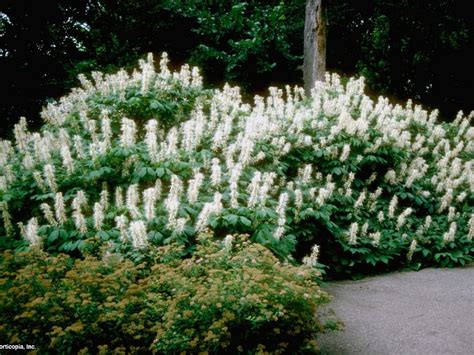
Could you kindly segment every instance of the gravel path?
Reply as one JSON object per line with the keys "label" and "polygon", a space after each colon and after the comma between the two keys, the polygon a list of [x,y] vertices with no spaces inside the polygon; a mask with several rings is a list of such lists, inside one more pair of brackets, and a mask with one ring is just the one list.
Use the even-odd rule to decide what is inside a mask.
{"label": "gravel path", "polygon": [[418,272],[402,272],[367,278],[360,281],[346,281],[329,283],[326,291],[335,297],[322,313],[327,313],[329,308],[334,310],[336,314],[345,324],[344,331],[321,335],[320,342],[322,354],[430,354],[459,354],[474,355],[474,264],[462,268],[450,269],[425,269]]}

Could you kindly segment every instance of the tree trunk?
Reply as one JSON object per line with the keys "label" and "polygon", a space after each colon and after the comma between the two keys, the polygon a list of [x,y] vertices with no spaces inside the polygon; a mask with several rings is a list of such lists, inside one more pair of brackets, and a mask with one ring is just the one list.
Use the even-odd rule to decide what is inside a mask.
{"label": "tree trunk", "polygon": [[314,86],[316,81],[324,81],[326,68],[326,21],[323,6],[323,0],[306,0],[306,12],[304,34],[304,59],[303,68],[304,88],[307,95],[310,95],[311,90]]}

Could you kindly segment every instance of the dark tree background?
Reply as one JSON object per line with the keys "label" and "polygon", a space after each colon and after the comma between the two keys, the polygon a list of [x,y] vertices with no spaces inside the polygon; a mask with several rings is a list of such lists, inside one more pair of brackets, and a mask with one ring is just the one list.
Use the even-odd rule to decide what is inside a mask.
{"label": "dark tree background", "polygon": [[45,100],[63,95],[67,83],[68,75],[68,69],[73,66],[81,54],[74,40],[80,28],[73,23],[72,19],[80,15],[78,6],[70,6],[50,0],[40,1],[26,1],[2,0],[0,7],[0,68],[1,79],[0,92],[1,98],[0,115],[2,124],[1,128],[3,134],[22,115],[38,118],[38,111]]}
{"label": "dark tree background", "polygon": [[[1,0],[0,5],[0,116],[1,122],[0,135],[6,136],[20,116],[26,116],[33,125],[39,123],[38,113],[45,102],[60,97],[76,84],[77,73],[95,70],[112,71],[121,66],[131,66],[146,53],[167,51],[175,64],[187,62],[201,66],[208,84],[219,84],[226,80],[242,86],[248,94],[261,93],[269,85],[302,83],[302,72],[297,68],[302,65],[305,0],[228,0],[97,0],[53,1]],[[345,75],[364,75],[373,94],[385,94],[396,100],[412,98],[428,107],[438,107],[448,121],[461,109],[467,112],[473,109],[474,71],[471,64],[474,45],[474,22],[468,1],[454,0],[439,1],[377,0],[327,0],[327,68]]]}

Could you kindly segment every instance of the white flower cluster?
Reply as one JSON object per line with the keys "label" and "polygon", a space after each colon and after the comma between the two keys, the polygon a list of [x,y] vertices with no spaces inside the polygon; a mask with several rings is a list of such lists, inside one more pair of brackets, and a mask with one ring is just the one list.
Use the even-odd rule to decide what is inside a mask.
{"label": "white flower cluster", "polygon": [[278,215],[278,220],[277,227],[274,233],[274,236],[276,240],[280,240],[284,233],[284,227],[286,223],[286,211],[289,195],[288,197],[288,193],[284,192],[280,194],[278,206],[276,210],[276,211]]}
{"label": "white flower cluster", "polygon": [[417,245],[417,240],[415,239],[413,239],[409,247],[409,250],[407,254],[407,258],[410,262],[412,259],[413,255],[416,250]]}
{"label": "white flower cluster", "polygon": [[36,249],[40,249],[41,247],[42,241],[39,235],[38,234],[38,225],[37,218],[33,217],[28,221],[25,232],[25,238],[29,243],[32,248]]}
{"label": "white flower cluster", "polygon": [[9,212],[8,205],[9,204],[5,201],[0,202],[0,208],[2,211],[2,217],[4,226],[7,236],[8,236],[12,235],[13,231],[13,226],[11,220],[11,216]]}
{"label": "white flower cluster", "polygon": [[311,250],[311,254],[309,256],[305,256],[302,261],[305,265],[307,265],[311,267],[315,267],[317,265],[319,253],[319,247],[318,245],[314,245]]}
{"label": "white flower cluster", "polygon": [[167,198],[164,202],[166,208],[168,213],[168,228],[171,229],[176,226],[178,210],[180,203],[180,197],[182,193],[183,188],[183,184],[177,175],[173,175],[171,179],[171,184],[170,191]]}
{"label": "white flower cluster", "polygon": [[76,228],[82,233],[84,233],[88,230],[85,216],[83,215],[82,208],[83,206],[87,206],[87,200],[83,191],[81,190],[77,192],[75,197],[72,202],[72,207],[73,211],[72,215],[75,223]]}
{"label": "white flower cluster", "polygon": [[452,222],[450,225],[449,229],[443,236],[443,240],[446,244],[455,240],[456,230],[457,232],[457,226],[456,222]]}
{"label": "white flower cluster", "polygon": [[350,227],[349,234],[349,244],[351,245],[355,245],[357,242],[357,233],[358,235],[359,226],[357,222],[353,222]]}
{"label": "white flower cluster", "polygon": [[399,229],[405,224],[407,216],[408,217],[411,213],[412,215],[413,209],[409,207],[406,209],[398,216],[397,221],[397,229]]}
{"label": "white flower cluster", "polygon": [[133,221],[130,223],[129,232],[133,247],[137,249],[141,249],[146,248],[148,244],[147,233],[146,225],[144,221],[139,220],[137,221]]}
{"label": "white flower cluster", "polygon": [[207,225],[209,219],[213,214],[217,215],[221,212],[223,207],[222,204],[222,197],[220,193],[216,192],[213,201],[205,204],[199,215],[197,219],[196,225],[195,227],[197,232],[203,231]]}

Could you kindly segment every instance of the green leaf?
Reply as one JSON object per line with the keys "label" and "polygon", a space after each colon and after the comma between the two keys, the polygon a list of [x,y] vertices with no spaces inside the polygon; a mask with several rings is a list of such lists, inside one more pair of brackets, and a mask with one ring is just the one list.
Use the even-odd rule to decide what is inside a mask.
{"label": "green leaf", "polygon": [[252,223],[247,217],[241,216],[240,219],[240,221],[244,226],[251,227]]}
{"label": "green leaf", "polygon": [[148,233],[148,237],[152,242],[157,243],[159,243],[163,241],[164,237],[163,234],[158,231],[151,231]]}
{"label": "green leaf", "polygon": [[162,105],[159,101],[155,100],[152,100],[150,103],[150,108],[153,110],[157,110],[162,109]]}
{"label": "green leaf", "polygon": [[239,217],[239,216],[232,214],[230,214],[224,217],[225,222],[226,220],[230,225],[234,226],[238,223]]}
{"label": "green leaf", "polygon": [[51,243],[58,239],[60,235],[60,231],[58,229],[54,229],[50,234],[47,239],[47,242],[50,243]]}
{"label": "green leaf", "polygon": [[104,241],[108,241],[110,238],[109,234],[107,232],[103,231],[99,231],[98,234],[100,238]]}

